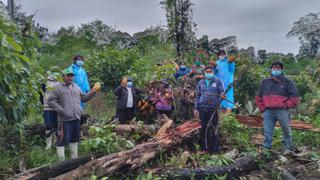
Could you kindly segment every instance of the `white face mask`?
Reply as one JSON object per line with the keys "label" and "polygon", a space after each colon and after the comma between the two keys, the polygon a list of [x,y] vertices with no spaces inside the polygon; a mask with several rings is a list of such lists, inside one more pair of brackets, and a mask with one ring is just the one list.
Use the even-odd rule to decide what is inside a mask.
{"label": "white face mask", "polygon": [[226,56],[224,55],[220,55],[217,57],[221,60],[225,59]]}

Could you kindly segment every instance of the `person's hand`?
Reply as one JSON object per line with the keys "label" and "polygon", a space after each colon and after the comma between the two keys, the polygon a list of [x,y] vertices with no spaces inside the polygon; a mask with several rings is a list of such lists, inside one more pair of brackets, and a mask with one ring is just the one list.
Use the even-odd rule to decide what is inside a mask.
{"label": "person's hand", "polygon": [[220,97],[221,99],[225,99],[226,98],[226,94],[221,94]]}
{"label": "person's hand", "polygon": [[100,91],[101,89],[101,84],[98,82],[96,82],[92,89],[93,89],[94,92]]}
{"label": "person's hand", "polygon": [[127,87],[127,82],[128,82],[126,77],[124,77],[121,82],[121,86],[123,87]]}
{"label": "person's hand", "polygon": [[235,61],[236,60],[235,56],[231,55],[228,59],[228,63],[229,61],[230,63]]}
{"label": "person's hand", "polygon": [[203,79],[204,77],[204,75],[198,75],[198,77],[197,75],[198,79]]}
{"label": "person's hand", "polygon": [[198,110],[194,110],[193,114],[194,112],[194,117],[199,117],[199,111]]}
{"label": "person's hand", "polygon": [[209,64],[214,67],[217,66],[216,61],[212,60],[210,60]]}

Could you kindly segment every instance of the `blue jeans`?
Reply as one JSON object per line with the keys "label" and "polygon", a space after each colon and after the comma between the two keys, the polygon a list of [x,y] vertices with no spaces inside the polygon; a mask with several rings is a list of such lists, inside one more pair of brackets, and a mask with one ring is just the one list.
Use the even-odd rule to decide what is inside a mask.
{"label": "blue jeans", "polygon": [[290,124],[290,118],[289,111],[285,109],[265,109],[267,110],[263,113],[264,117],[264,136],[265,138],[264,143],[264,147],[269,148],[271,148],[274,129],[277,121],[278,120],[280,124],[283,131],[283,143],[286,149],[290,149],[292,145],[292,136]]}

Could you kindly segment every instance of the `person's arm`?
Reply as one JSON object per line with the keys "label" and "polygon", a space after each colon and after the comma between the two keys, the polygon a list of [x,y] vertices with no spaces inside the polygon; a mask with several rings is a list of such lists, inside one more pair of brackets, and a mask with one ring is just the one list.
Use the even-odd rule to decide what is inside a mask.
{"label": "person's arm", "polygon": [[299,101],[299,95],[298,90],[296,86],[292,80],[288,79],[288,84],[287,88],[288,92],[288,100],[286,102],[286,106],[289,108],[294,108],[298,105]]}
{"label": "person's arm", "polygon": [[96,91],[92,90],[88,93],[85,94],[81,92],[81,91],[79,88],[81,97],[81,102],[83,102],[83,103],[88,101],[94,97],[95,93],[95,92]]}
{"label": "person's arm", "polygon": [[230,72],[234,73],[235,71],[236,65],[235,67],[235,62],[230,62],[232,63],[228,63],[228,67],[229,71]]}
{"label": "person's arm", "polygon": [[265,111],[265,107],[263,101],[263,80],[259,88],[259,89],[255,98],[256,105],[257,105],[261,113],[263,113]]}
{"label": "person's arm", "polygon": [[199,108],[199,103],[201,95],[201,90],[200,81],[197,86],[198,86],[197,89],[196,93],[195,108],[197,111]]}
{"label": "person's arm", "polygon": [[54,86],[54,90],[49,93],[48,104],[53,110],[59,113],[63,112],[63,108],[64,109],[59,103],[59,95],[60,97],[59,90],[55,87]]}
{"label": "person's arm", "polygon": [[123,88],[121,85],[119,86],[114,90],[114,94],[117,96],[121,96],[122,92],[122,88]]}
{"label": "person's arm", "polygon": [[86,72],[84,70],[84,83],[85,93],[88,93],[90,91],[90,87],[88,77]]}
{"label": "person's arm", "polygon": [[42,105],[43,103],[44,105],[44,98],[46,91],[46,84],[44,83],[42,83],[41,86],[42,91],[39,92],[39,99]]}

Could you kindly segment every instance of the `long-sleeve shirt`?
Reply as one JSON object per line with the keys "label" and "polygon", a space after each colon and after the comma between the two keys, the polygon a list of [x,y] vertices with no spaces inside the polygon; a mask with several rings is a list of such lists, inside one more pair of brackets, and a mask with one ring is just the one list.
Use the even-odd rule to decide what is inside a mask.
{"label": "long-sleeve shirt", "polygon": [[293,108],[297,106],[299,102],[299,94],[296,86],[293,81],[289,79],[282,75],[281,76],[277,78],[272,76],[268,78],[263,80],[255,98],[256,102],[256,105],[260,108],[260,112],[264,112],[266,108],[272,108],[270,109],[279,108]]}
{"label": "long-sleeve shirt", "polygon": [[204,79],[200,81],[197,88],[198,90],[196,96],[195,108],[198,110],[203,109],[211,109],[215,108],[218,104],[220,100],[220,96],[224,91],[224,86],[221,80],[217,78],[212,78],[214,79],[207,81],[209,80]]}
{"label": "long-sleeve shirt", "polygon": [[63,82],[64,83],[59,82],[54,88],[53,91],[50,92],[48,100],[48,103],[51,108],[58,113],[58,121],[63,121],[80,120],[82,109],[80,105],[81,102],[85,102],[90,100],[94,95],[94,93],[90,93],[86,94],[82,93],[81,89],[75,84],[73,84],[67,85],[67,84]]}

